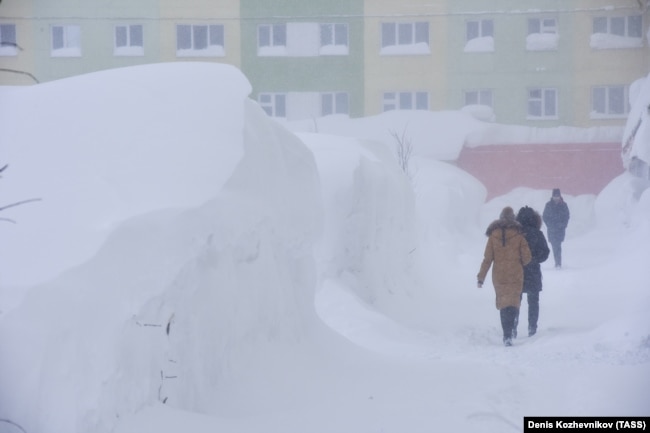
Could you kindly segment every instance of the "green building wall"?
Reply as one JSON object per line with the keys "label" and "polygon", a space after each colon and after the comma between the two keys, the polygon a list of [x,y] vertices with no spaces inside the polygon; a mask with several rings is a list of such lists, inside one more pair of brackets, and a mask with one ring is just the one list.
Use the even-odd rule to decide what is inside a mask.
{"label": "green building wall", "polygon": [[[461,2],[449,1],[450,27],[448,66],[449,88],[448,102],[451,109],[461,108],[464,104],[464,91],[472,89],[488,89],[493,91],[493,107],[499,123],[527,125],[545,127],[571,122],[571,113],[568,94],[571,88],[573,79],[571,71],[573,51],[570,16],[558,13],[524,12],[532,9],[545,10],[557,10],[562,8],[562,1],[537,1],[499,0],[491,3],[490,12],[486,12],[485,2],[478,0],[468,0]],[[545,51],[527,51],[526,46],[528,17],[552,17],[556,19],[559,37],[557,50]],[[529,87],[551,87],[558,89],[558,119],[532,120],[527,119],[528,91]],[[494,25],[494,52],[464,52],[467,20],[493,19]]]}
{"label": "green building wall", "polygon": [[[158,0],[140,0],[136,2],[127,0],[98,0],[81,2],[77,0],[33,0],[34,15],[34,28],[35,74],[41,82],[63,78],[75,75],[119,67],[158,62],[159,54],[159,41]],[[51,52],[51,29],[53,25],[78,25],[81,29],[81,57],[52,57]],[[144,56],[115,56],[113,52],[114,48],[114,27],[119,24],[143,24]]]}
{"label": "green building wall", "polygon": [[[251,97],[256,99],[260,92],[348,92],[350,117],[364,116],[363,96],[363,0],[332,0],[325,2],[309,2],[302,0],[272,1],[265,0],[241,0],[241,29],[242,51],[241,69],[251,83],[253,89]],[[315,56],[311,57],[257,56],[257,28],[259,24],[289,23],[287,22],[347,23],[349,30],[348,38],[349,48],[349,55]]]}

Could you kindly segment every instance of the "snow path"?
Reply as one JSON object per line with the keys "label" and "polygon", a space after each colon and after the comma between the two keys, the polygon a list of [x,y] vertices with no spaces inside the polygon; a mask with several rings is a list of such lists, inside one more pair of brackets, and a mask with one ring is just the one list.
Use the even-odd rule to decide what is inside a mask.
{"label": "snow path", "polygon": [[[544,287],[540,300],[541,310],[538,334],[527,338],[527,303],[524,296],[520,315],[519,336],[513,348],[504,348],[501,343],[501,333],[497,310],[493,306],[491,284],[488,294],[465,287],[456,287],[454,293],[444,298],[449,304],[431,314],[441,313],[444,309],[476,311],[484,320],[483,325],[449,326],[427,332],[408,328],[372,310],[336,281],[326,281],[317,297],[317,312],[326,324],[356,344],[372,351],[419,365],[425,365],[433,371],[444,371],[449,364],[462,365],[496,378],[491,389],[481,399],[483,407],[466,408],[466,422],[476,421],[486,431],[521,431],[521,417],[528,415],[630,415],[647,414],[650,400],[650,377],[647,366],[650,362],[649,325],[644,313],[650,304],[650,294],[639,296],[638,288],[625,282],[638,280],[638,276],[617,275],[610,292],[592,290],[612,275],[611,266],[620,267],[616,260],[624,260],[627,255],[618,249],[620,235],[604,235],[596,239],[588,235],[565,242],[563,247],[566,266],[560,270],[554,270],[552,257],[543,265]],[[458,384],[461,394],[470,395],[475,392],[470,374],[465,380],[460,379]],[[614,396],[625,400],[625,404],[612,404]],[[481,257],[475,257],[476,270]],[[584,388],[594,390],[585,396]],[[475,269],[465,271],[473,277]],[[548,395],[557,396],[549,401]]]}

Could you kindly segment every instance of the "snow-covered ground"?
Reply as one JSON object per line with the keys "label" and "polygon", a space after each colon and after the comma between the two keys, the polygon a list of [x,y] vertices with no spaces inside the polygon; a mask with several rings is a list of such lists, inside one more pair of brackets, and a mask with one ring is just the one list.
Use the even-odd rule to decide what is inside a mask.
{"label": "snow-covered ground", "polygon": [[[115,433],[169,432],[292,433],[495,432],[522,431],[523,416],[650,416],[650,248],[650,188],[643,182],[622,174],[597,196],[565,196],[572,214],[564,250],[565,268],[558,272],[545,262],[539,333],[531,338],[522,335],[511,348],[503,347],[491,283],[477,290],[475,280],[483,254],[485,227],[505,205],[543,207],[551,192],[520,188],[485,203],[486,189],[473,177],[449,164],[465,141],[478,141],[483,130],[506,138],[514,130],[484,123],[464,112],[389,114],[352,122],[335,118],[317,120],[317,128],[275,122],[248,98],[250,84],[235,68],[216,64],[174,63],[113,70],[30,87],[0,88],[0,165],[9,164],[0,181],[0,206],[31,198],[42,200],[2,210],[0,230],[0,432]],[[391,134],[442,123],[430,149],[416,139],[407,177],[396,162]]]}

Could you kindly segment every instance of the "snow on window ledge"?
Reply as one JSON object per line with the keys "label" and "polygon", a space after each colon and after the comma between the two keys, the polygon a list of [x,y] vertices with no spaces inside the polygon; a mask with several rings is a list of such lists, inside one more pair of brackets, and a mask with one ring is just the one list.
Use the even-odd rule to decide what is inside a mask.
{"label": "snow on window ledge", "polygon": [[420,55],[427,55],[431,53],[429,45],[423,42],[421,43],[405,45],[394,45],[382,47],[380,51],[380,55],[393,56]]}
{"label": "snow on window ledge", "polygon": [[144,48],[142,47],[120,47],[114,49],[114,56],[143,56],[144,54]]}
{"label": "snow on window ledge", "polygon": [[591,35],[590,42],[591,48],[598,49],[615,49],[636,48],[643,47],[642,38],[628,37],[621,36],[602,33],[595,33]]}
{"label": "snow on window ledge", "polygon": [[559,120],[559,116],[532,116],[528,115],[527,117],[526,115],[526,120],[535,121],[554,121]]}
{"label": "snow on window ledge", "polygon": [[467,42],[464,48],[464,52],[494,52],[494,38],[490,36],[486,37],[481,37],[472,39]]}
{"label": "snow on window ledge", "polygon": [[17,47],[13,46],[0,46],[0,56],[16,56],[18,55],[18,51]]}
{"label": "snow on window ledge", "polygon": [[265,57],[275,57],[288,56],[288,51],[286,46],[279,46],[275,47],[258,47],[258,56]]}
{"label": "snow on window ledge", "polygon": [[625,119],[627,118],[627,114],[609,114],[592,111],[591,113],[590,111],[590,119],[595,120],[620,119]]}
{"label": "snow on window ledge", "polygon": [[81,49],[78,47],[70,47],[72,48],[67,48],[53,49],[51,52],[51,56],[54,57],[81,57]]}
{"label": "snow on window ledge", "polygon": [[348,46],[344,45],[325,45],[320,47],[319,54],[325,56],[345,56],[349,55],[349,50]]}
{"label": "snow on window ledge", "polygon": [[548,51],[557,50],[559,41],[559,34],[543,33],[534,33],[527,36],[526,41],[526,49],[529,51]]}
{"label": "snow on window ledge", "polygon": [[205,49],[201,49],[197,50],[193,49],[182,49],[176,51],[176,56],[179,57],[225,57],[225,51],[223,46],[212,46]]}

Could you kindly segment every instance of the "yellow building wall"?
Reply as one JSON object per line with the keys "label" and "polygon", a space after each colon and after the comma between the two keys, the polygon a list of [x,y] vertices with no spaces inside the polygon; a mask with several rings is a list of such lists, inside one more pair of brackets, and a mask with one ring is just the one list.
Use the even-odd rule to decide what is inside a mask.
{"label": "yellow building wall", "polygon": [[[365,23],[364,46],[364,70],[366,115],[374,115],[382,112],[383,93],[395,91],[429,91],[429,110],[443,109],[445,105],[447,28],[445,13],[445,1],[413,0],[406,3],[389,0],[366,0],[364,6]],[[426,20],[429,24],[429,39],[430,53],[425,55],[381,55],[381,25],[385,22],[419,22]]]}
{"label": "yellow building wall", "polygon": [[[226,63],[241,67],[241,53],[240,8],[238,0],[223,0],[216,2],[212,0],[193,0],[189,2],[180,2],[176,0],[160,0],[160,39],[161,61],[200,61]],[[177,57],[176,52],[176,24],[218,24],[224,26],[224,43],[225,55],[216,57]]]}
{"label": "yellow building wall", "polygon": [[[583,127],[598,126],[619,126],[625,124],[625,117],[604,119],[592,118],[591,113],[593,87],[613,85],[629,85],[637,79],[644,77],[648,74],[650,61],[647,33],[650,22],[650,13],[641,9],[637,0],[616,0],[613,9],[611,0],[580,0],[575,2],[574,8],[588,10],[589,13],[575,14],[573,34],[581,36],[574,38],[574,51],[572,70],[574,74],[573,83],[572,108],[575,115],[573,126]],[[637,48],[598,49],[591,47],[590,41],[593,30],[593,18],[637,15],[643,14],[642,46]]]}
{"label": "yellow building wall", "polygon": [[31,0],[3,0],[0,4],[0,24],[14,24],[16,27],[16,41],[18,46],[16,55],[6,56],[0,56],[0,69],[5,69],[8,71],[0,71],[0,85],[20,85],[35,84],[36,82],[32,77],[35,72],[35,62],[34,25],[33,20],[29,19],[33,14]]}

